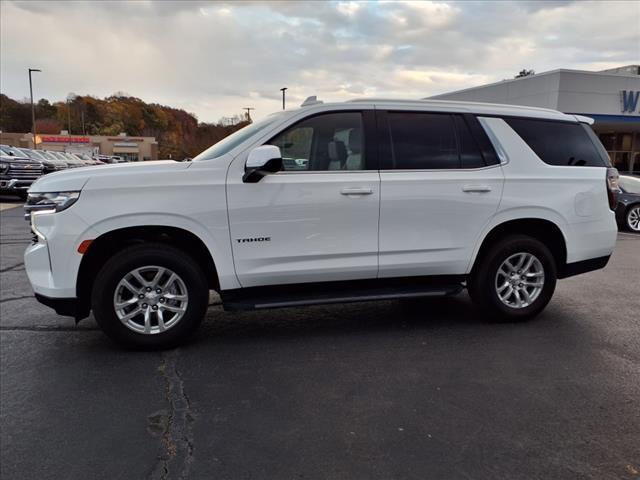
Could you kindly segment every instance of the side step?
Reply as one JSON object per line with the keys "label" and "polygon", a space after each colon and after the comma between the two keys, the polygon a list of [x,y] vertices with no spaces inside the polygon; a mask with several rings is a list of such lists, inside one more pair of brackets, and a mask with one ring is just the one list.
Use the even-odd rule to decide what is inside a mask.
{"label": "side step", "polygon": [[422,278],[388,279],[342,282],[334,282],[307,284],[280,285],[264,287],[254,287],[220,292],[224,308],[227,311],[240,311],[328,304],[387,300],[392,299],[414,298],[453,295],[460,293],[465,287],[461,284],[463,279],[448,277]]}

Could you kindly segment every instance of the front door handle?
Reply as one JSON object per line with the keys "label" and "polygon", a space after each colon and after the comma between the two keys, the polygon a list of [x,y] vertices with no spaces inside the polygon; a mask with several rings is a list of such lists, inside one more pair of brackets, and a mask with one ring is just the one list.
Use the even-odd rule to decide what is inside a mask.
{"label": "front door handle", "polygon": [[373,193],[373,190],[370,188],[344,188],[339,192],[343,195],[369,195]]}
{"label": "front door handle", "polygon": [[491,192],[492,188],[490,186],[486,185],[464,185],[462,189],[464,191],[462,192],[471,193],[486,193]]}

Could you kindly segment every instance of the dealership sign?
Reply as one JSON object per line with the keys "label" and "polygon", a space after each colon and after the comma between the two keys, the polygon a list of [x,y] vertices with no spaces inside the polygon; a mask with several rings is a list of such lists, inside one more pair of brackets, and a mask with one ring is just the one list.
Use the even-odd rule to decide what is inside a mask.
{"label": "dealership sign", "polygon": [[621,90],[621,104],[623,113],[634,113],[639,112],[638,108],[640,96],[640,91],[633,91]]}
{"label": "dealership sign", "polygon": [[85,136],[39,136],[40,143],[90,143],[90,138]]}

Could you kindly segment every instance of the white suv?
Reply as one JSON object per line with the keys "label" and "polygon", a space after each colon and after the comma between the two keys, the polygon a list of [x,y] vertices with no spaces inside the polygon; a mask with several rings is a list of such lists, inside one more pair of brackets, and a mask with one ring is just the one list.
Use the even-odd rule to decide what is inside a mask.
{"label": "white suv", "polygon": [[35,237],[25,253],[26,270],[38,300],[78,320],[92,313],[104,331],[113,339],[128,346],[163,347],[177,344],[195,330],[206,312],[210,289],[219,292],[226,310],[238,310],[456,294],[466,287],[473,300],[493,319],[521,320],[538,314],[551,299],[557,279],[605,267],[616,242],[615,202],[617,172],[609,167],[608,156],[589,126],[588,118],[543,109],[464,102],[368,100],[329,104],[311,100],[298,109],[277,113],[244,128],[206,150],[190,162],[141,162],[79,169],[47,175],[32,185],[26,207]]}

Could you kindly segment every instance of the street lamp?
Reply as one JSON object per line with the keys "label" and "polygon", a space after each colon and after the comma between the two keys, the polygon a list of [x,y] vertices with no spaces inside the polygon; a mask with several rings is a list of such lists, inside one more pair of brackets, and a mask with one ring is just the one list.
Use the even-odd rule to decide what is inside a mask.
{"label": "street lamp", "polygon": [[32,77],[31,74],[33,72],[42,72],[38,69],[34,69],[28,68],[29,77],[30,95],[31,100],[32,122],[32,126],[33,148],[37,150],[36,137],[35,109],[33,99]]}
{"label": "street lamp", "polygon": [[288,88],[286,87],[284,87],[280,89],[282,92],[282,109],[285,110],[285,92]]}

